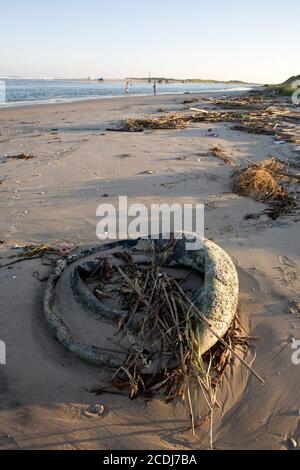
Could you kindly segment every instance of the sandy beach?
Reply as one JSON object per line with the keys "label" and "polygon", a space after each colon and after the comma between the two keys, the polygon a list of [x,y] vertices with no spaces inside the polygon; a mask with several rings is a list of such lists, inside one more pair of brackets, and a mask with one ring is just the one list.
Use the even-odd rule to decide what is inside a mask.
{"label": "sandy beach", "polygon": [[[238,322],[247,334],[257,338],[244,353],[245,358],[266,381],[260,384],[237,360],[227,369],[217,397],[221,407],[214,413],[214,449],[285,449],[300,441],[300,366],[292,363],[293,343],[300,338],[299,214],[296,210],[273,220],[264,212],[268,205],[233,193],[233,169],[274,156],[283,161],[299,162],[300,120],[284,120],[285,130],[296,138],[296,143],[285,141],[279,144],[275,136],[234,130],[231,122],[210,122],[192,123],[181,129],[158,129],[135,133],[107,131],[123,119],[186,111],[192,106],[210,109],[209,94],[147,97],[127,97],[0,109],[0,340],[6,342],[8,364],[0,366],[0,449],[207,449],[209,427],[199,407],[199,421],[204,420],[192,437],[186,406],[179,402],[165,403],[159,396],[149,400],[108,393],[96,397],[88,390],[107,379],[104,372],[75,358],[53,339],[44,319],[42,304],[47,275],[52,268],[42,265],[41,259],[30,259],[4,267],[19,248],[31,244],[71,242],[80,247],[99,243],[96,234],[96,210],[99,203],[110,202],[117,206],[119,195],[128,195],[129,201],[147,204],[179,202],[205,204],[205,236],[225,249],[236,265],[240,282]],[[213,146],[220,146],[233,165],[211,155]],[[90,405],[103,404],[105,412],[99,417],[88,412]],[[8,158],[19,154],[33,156],[29,160]],[[242,97],[242,92],[228,93],[226,97]],[[199,100],[192,104],[182,103],[189,97]],[[295,183],[294,190],[295,200],[300,196]],[[213,98],[222,98],[222,94],[213,93]],[[291,106],[287,99],[282,105]]]}

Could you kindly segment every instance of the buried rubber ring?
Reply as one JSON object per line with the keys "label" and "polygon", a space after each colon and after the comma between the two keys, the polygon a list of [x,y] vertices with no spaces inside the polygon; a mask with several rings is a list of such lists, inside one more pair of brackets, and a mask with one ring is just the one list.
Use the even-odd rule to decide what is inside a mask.
{"label": "buried rubber ring", "polygon": [[[209,321],[213,329],[219,336],[223,337],[227,331],[236,313],[238,301],[239,286],[238,277],[234,264],[228,254],[221,248],[209,240],[205,240],[202,248],[195,251],[186,249],[185,245],[186,239],[183,235],[182,239],[177,240],[171,253],[164,261],[164,267],[188,267],[204,274],[204,285],[201,297],[201,309]],[[88,256],[120,247],[129,249],[135,247],[140,240],[123,240],[99,246],[93,246],[74,253],[64,260],[59,260],[49,278],[44,297],[44,313],[53,335],[60,343],[79,358],[92,364],[103,366],[120,367],[120,361],[116,359],[112,351],[82,342],[76,338],[55,308],[55,292],[56,286],[66,267]],[[198,329],[199,347],[200,353],[204,354],[216,344],[218,340],[208,327],[196,320],[194,327]],[[104,305],[94,297],[88,308],[92,310],[96,308],[98,319],[107,320],[109,312],[105,305],[105,311],[101,310]],[[155,244],[161,248],[169,242],[168,240],[153,240]],[[72,280],[74,290],[78,287],[76,275]],[[78,290],[77,294],[81,295],[83,291]],[[113,322],[117,318],[113,315]]]}

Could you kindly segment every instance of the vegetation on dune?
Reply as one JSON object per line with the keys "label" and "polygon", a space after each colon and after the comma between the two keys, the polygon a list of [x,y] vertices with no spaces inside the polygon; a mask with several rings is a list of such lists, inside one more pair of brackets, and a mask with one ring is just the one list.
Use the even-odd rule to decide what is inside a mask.
{"label": "vegetation on dune", "polygon": [[218,83],[237,84],[246,84],[250,82],[246,82],[238,80],[224,80],[224,81],[208,79],[187,79],[183,81],[186,83]]}
{"label": "vegetation on dune", "polygon": [[140,77],[142,78],[134,77],[127,77],[128,80],[134,80],[149,81],[149,80],[153,81],[157,81],[173,83],[214,83],[241,84],[247,84],[250,82],[246,82],[238,80],[225,80],[201,79],[196,78],[186,79],[179,79],[164,77],[152,77],[152,75],[149,79],[149,77]]}
{"label": "vegetation on dune", "polygon": [[298,80],[299,82],[300,80],[300,75],[296,75],[291,77],[287,80],[280,84],[267,84],[266,87],[268,92],[272,92],[279,95],[284,96],[290,96],[294,93],[295,89],[294,82]]}

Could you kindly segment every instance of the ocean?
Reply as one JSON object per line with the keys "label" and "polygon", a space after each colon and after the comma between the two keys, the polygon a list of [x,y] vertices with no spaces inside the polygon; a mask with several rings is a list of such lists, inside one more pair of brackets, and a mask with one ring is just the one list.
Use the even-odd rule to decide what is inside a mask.
{"label": "ocean", "polygon": [[[67,80],[45,79],[41,80],[31,79],[0,79],[2,93],[0,97],[0,107],[6,107],[20,105],[40,103],[52,103],[65,102],[86,99],[91,99],[125,96],[125,82],[100,82],[73,80]],[[244,85],[220,83],[175,83],[165,84],[157,84],[157,94],[177,94],[201,92],[226,92],[236,90],[247,90],[251,88]],[[130,89],[130,95],[149,95],[153,94],[152,83],[133,83]]]}

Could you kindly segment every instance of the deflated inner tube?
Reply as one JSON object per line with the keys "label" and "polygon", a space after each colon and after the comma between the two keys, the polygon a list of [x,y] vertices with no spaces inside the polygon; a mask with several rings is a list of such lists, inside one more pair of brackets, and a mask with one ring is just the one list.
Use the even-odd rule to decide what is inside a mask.
{"label": "deflated inner tube", "polygon": [[[204,275],[204,286],[201,296],[201,300],[196,303],[208,319],[211,327],[219,336],[223,337],[227,331],[236,313],[238,301],[238,293],[239,289],[238,276],[234,264],[226,252],[213,242],[205,240],[201,250],[186,250],[186,242],[191,240],[184,236],[180,239],[176,240],[175,245],[170,254],[164,260],[164,267],[189,267]],[[93,246],[75,253],[63,260],[59,260],[49,278],[44,297],[44,313],[53,335],[59,342],[74,354],[86,362],[101,366],[120,367],[120,362],[114,355],[112,351],[81,342],[73,333],[64,321],[60,313],[55,308],[56,286],[66,267],[82,259],[97,253],[104,253],[119,247],[127,250],[134,249],[140,240],[124,240],[103,245]],[[75,300],[80,303],[80,306],[101,320],[116,324],[125,311],[110,308],[95,297],[88,289],[82,279],[80,273],[81,269],[93,269],[93,262],[83,263],[83,267],[76,265],[71,275],[71,284]],[[200,320],[196,320],[195,327],[199,344],[200,353],[203,354],[213,347],[218,341],[217,337]],[[155,243],[158,248],[162,249],[169,244],[169,240],[150,240]]]}

